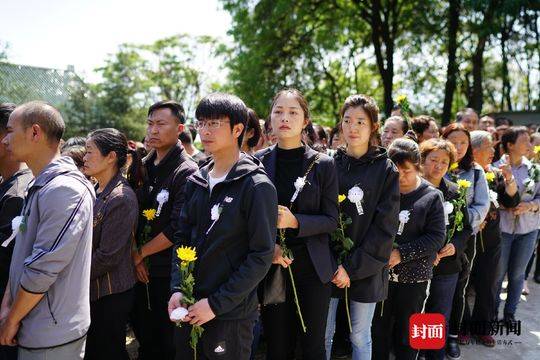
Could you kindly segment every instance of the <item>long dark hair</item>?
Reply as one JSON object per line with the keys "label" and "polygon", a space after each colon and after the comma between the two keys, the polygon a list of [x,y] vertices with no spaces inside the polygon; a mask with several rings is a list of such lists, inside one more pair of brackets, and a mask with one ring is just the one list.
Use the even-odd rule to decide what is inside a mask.
{"label": "long dark hair", "polygon": [[447,139],[451,133],[458,131],[464,132],[468,139],[468,147],[466,153],[463,158],[459,161],[458,166],[461,169],[467,171],[471,170],[473,166],[473,161],[474,161],[471,143],[470,133],[462,124],[458,123],[452,123],[445,128],[442,134],[442,138]]}

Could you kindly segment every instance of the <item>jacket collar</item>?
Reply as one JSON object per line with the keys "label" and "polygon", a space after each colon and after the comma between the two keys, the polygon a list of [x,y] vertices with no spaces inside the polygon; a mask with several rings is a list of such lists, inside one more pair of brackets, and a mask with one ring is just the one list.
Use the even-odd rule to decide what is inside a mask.
{"label": "jacket collar", "polygon": [[[169,151],[165,156],[156,166],[159,171],[163,170],[175,165],[182,159],[186,157],[185,151],[179,140]],[[155,161],[157,154],[156,150],[151,150],[147,156],[141,161],[146,165]]]}
{"label": "jacket collar", "polygon": [[[277,144],[270,147],[268,151],[262,160],[264,166],[267,174],[271,181],[275,183],[275,178],[277,155]],[[302,143],[302,147],[304,148],[304,152],[302,164],[302,174],[304,174],[317,155],[321,153],[316,151],[304,143]]]}
{"label": "jacket collar", "polygon": [[121,184],[125,184],[126,182],[125,178],[122,176],[121,172],[117,172],[117,173],[109,182],[104,189],[99,195],[98,197],[103,199],[107,198],[114,189]]}

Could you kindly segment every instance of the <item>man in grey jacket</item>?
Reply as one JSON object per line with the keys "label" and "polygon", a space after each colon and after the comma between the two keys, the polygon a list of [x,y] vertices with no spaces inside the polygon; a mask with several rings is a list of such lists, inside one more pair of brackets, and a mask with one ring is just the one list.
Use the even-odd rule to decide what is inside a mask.
{"label": "man in grey jacket", "polygon": [[7,126],[8,134],[3,140],[9,153],[16,160],[26,162],[36,178],[28,190],[21,216],[13,222],[13,231],[17,234],[10,272],[8,287],[4,296],[0,313],[0,345],[19,345],[19,360],[50,359],[83,359],[86,333],[90,323],[89,298],[89,284],[91,257],[93,203],[95,196],[92,186],[78,170],[70,158],[60,156],[59,143],[66,126],[59,111],[46,103],[30,102],[18,107],[11,115]]}

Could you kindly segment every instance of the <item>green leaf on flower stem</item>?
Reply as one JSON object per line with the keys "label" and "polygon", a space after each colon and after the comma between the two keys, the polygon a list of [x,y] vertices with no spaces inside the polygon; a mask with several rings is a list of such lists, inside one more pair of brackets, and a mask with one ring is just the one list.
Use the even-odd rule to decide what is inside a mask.
{"label": "green leaf on flower stem", "polygon": [[344,222],[344,225],[348,225],[352,224],[352,219],[349,217],[348,216]]}
{"label": "green leaf on flower stem", "polygon": [[353,248],[354,244],[354,243],[351,238],[347,237],[345,237],[343,244],[344,249],[347,251],[351,250]]}

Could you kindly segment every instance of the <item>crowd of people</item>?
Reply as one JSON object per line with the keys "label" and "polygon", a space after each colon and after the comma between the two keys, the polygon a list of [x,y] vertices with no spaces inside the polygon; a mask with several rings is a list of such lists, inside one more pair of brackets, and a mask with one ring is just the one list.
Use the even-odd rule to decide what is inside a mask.
{"label": "crowd of people", "polygon": [[[217,92],[202,98],[195,111],[195,120],[187,124],[182,104],[171,100],[157,102],[148,109],[146,137],[141,141],[131,140],[114,128],[96,129],[86,136],[63,140],[65,125],[59,110],[38,100],[20,105],[0,104],[0,295],[0,360],[71,359],[130,359],[126,350],[126,331],[131,328],[138,343],[138,359],[250,359],[263,352],[268,360],[304,359],[319,360],[352,355],[352,359],[417,359],[460,359],[460,346],[496,346],[492,331],[498,323],[512,329],[520,322],[518,307],[529,273],[540,283],[540,262],[533,263],[540,230],[540,134],[535,127],[514,126],[509,119],[480,116],[472,109],[461,110],[452,124],[439,128],[436,120],[428,115],[412,116],[409,109],[396,105],[390,117],[382,121],[375,99],[365,95],[351,95],[343,102],[337,127],[331,129],[312,123],[308,102],[297,89],[285,89],[274,95],[266,121],[261,119],[236,96]],[[446,321],[446,346],[419,352],[409,345],[409,319],[412,313],[441,313]],[[506,291],[506,300],[500,313],[501,292]]]}

